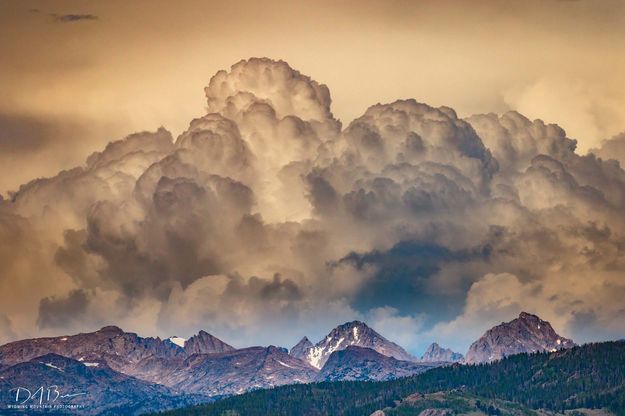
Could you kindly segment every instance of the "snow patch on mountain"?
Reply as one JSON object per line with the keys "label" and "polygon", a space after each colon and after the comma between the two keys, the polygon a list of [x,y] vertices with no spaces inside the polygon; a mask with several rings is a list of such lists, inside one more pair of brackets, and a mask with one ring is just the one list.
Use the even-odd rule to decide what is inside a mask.
{"label": "snow patch on mountain", "polygon": [[279,360],[276,360],[279,364],[285,367],[294,369],[296,368]]}
{"label": "snow patch on mountain", "polygon": [[301,356],[305,360],[311,365],[318,369],[322,368],[332,353],[336,351],[341,351],[351,346],[369,348],[383,355],[406,361],[415,361],[415,358],[398,345],[388,340],[362,322],[358,321],[352,321],[336,327],[323,339],[316,344],[307,348]]}
{"label": "snow patch on mountain", "polygon": [[168,338],[169,341],[178,346],[184,349],[187,339],[176,336],[171,336],[173,337]]}
{"label": "snow patch on mountain", "polygon": [[53,368],[59,371],[64,372],[62,371],[64,370],[59,367],[51,363],[43,363],[43,362],[41,363],[48,367]]}

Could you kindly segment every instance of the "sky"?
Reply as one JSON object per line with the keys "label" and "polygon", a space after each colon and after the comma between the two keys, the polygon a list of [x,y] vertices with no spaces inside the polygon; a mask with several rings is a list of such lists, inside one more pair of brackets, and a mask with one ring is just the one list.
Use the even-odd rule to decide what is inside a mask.
{"label": "sky", "polygon": [[0,76],[4,98],[0,102],[0,263],[0,343],[23,337],[96,329],[110,322],[145,335],[189,335],[202,328],[237,346],[294,343],[304,335],[318,339],[343,320],[362,319],[418,355],[434,340],[463,352],[489,326],[527,310],[553,322],[563,334],[582,341],[623,337],[625,221],[621,218],[625,200],[625,22],[625,3],[616,0],[396,1],[285,2],[147,1],[0,1]]}
{"label": "sky", "polygon": [[[173,5],[169,1],[101,2],[71,1],[38,2],[2,0],[0,6],[3,99],[0,103],[1,126],[0,194],[13,190],[34,177],[47,176],[82,163],[85,157],[99,147],[132,132],[164,126],[177,135],[185,129],[190,118],[204,113],[203,88],[212,74],[244,58],[259,56],[281,59],[331,87],[334,113],[346,124],[372,104],[411,97],[430,104],[451,106],[462,115],[512,110],[561,125],[584,151],[623,130],[625,101],[624,6],[621,1],[540,1],[367,1],[311,2],[181,1]],[[94,19],[60,20],[58,15],[92,15]]]}

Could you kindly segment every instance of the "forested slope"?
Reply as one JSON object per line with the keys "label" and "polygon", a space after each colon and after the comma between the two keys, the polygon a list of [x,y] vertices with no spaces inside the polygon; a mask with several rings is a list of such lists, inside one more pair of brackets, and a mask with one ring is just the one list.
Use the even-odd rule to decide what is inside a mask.
{"label": "forested slope", "polygon": [[590,344],[552,353],[519,354],[491,364],[471,365],[454,365],[449,367],[437,368],[416,376],[385,382],[339,382],[284,386],[267,390],[260,390],[229,398],[210,404],[168,412],[168,415],[237,415],[253,416],[267,415],[300,416],[334,415],[355,416],[368,415],[376,410],[393,407],[412,394],[445,391],[456,391],[477,397],[510,401],[531,408],[558,411],[580,408],[607,408],[619,415],[625,415],[625,341]]}

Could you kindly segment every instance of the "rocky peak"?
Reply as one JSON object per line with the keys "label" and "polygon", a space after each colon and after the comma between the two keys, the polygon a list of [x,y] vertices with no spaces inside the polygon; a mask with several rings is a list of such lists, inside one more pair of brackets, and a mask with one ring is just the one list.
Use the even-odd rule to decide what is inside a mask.
{"label": "rocky peak", "polygon": [[335,339],[343,338],[349,341],[351,345],[357,345],[361,342],[366,342],[371,341],[377,338],[381,338],[381,336],[361,321],[352,321],[343,324],[336,327],[326,336],[326,340],[330,338]]}
{"label": "rocky peak", "polygon": [[427,349],[421,358],[421,361],[426,362],[457,362],[463,360],[463,355],[455,352],[450,349],[446,348],[442,348],[438,343],[434,342]]}
{"label": "rocky peak", "polygon": [[125,333],[122,329],[116,326],[110,325],[111,326],[107,326],[103,327],[97,331],[95,332],[102,334],[110,335],[113,336],[117,335],[121,335]]}
{"label": "rocky peak", "polygon": [[343,350],[350,346],[354,346],[370,348],[379,353],[386,356],[393,357],[399,360],[415,361],[414,357],[408,353],[398,345],[388,340],[361,321],[351,321],[336,327],[323,339],[313,346],[306,349],[303,359],[307,360],[313,367],[321,369],[329,357],[333,352]]}
{"label": "rocky peak", "polygon": [[311,341],[305,336],[296,344],[296,345],[291,348],[289,354],[294,357],[299,358],[303,358],[305,354],[307,349],[313,347],[313,345]]}
{"label": "rocky peak", "polygon": [[236,349],[203,330],[200,330],[198,334],[193,336],[184,342],[184,350],[189,354],[206,354],[228,352]]}
{"label": "rocky peak", "polygon": [[471,345],[466,356],[466,363],[492,362],[513,354],[543,351],[553,352],[565,348],[570,348],[575,345],[572,340],[563,337],[557,334],[550,324],[537,316],[526,312],[521,312],[517,318],[509,322],[504,322],[490,329],[479,339]]}
{"label": "rocky peak", "polygon": [[533,323],[539,325],[542,323],[545,324],[543,323],[549,324],[548,322],[544,321],[543,321],[536,315],[525,312],[521,312],[518,317],[517,319],[521,321],[524,321],[529,323]]}
{"label": "rocky peak", "polygon": [[278,355],[288,354],[288,349],[281,347],[273,345],[270,345],[266,347],[267,355],[269,355],[280,354]]}

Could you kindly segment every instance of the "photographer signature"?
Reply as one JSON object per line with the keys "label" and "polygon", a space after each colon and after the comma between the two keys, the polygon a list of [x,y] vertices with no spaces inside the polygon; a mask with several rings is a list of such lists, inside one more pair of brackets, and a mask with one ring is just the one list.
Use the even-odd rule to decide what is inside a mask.
{"label": "photographer signature", "polygon": [[21,404],[34,403],[38,403],[39,405],[56,403],[58,399],[69,399],[87,394],[86,392],[74,393],[62,393],[57,385],[52,385],[50,386],[39,386],[35,391],[24,387],[17,387],[10,390],[10,392],[15,399],[15,403]]}

